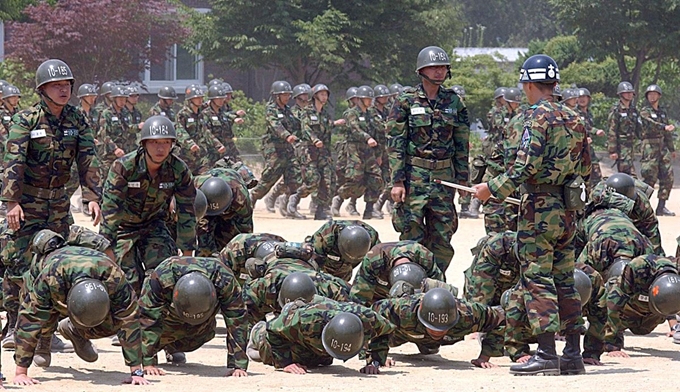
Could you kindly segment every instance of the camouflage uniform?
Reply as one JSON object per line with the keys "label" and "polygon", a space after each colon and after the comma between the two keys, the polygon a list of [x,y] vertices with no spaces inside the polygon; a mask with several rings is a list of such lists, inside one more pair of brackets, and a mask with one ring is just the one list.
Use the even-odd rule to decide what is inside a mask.
{"label": "camouflage uniform", "polygon": [[32,287],[23,298],[19,314],[16,333],[17,341],[15,357],[16,365],[28,368],[31,364],[40,336],[51,336],[56,330],[58,320],[69,316],[66,306],[70,289],[82,279],[89,278],[100,280],[106,288],[110,299],[110,315],[99,325],[92,328],[79,327],[75,321],[73,325],[81,336],[87,339],[95,339],[107,337],[115,334],[119,337],[126,365],[131,366],[142,365],[142,344],[137,297],[133,289],[127,280],[123,271],[101,251],[77,246],[66,246],[51,253],[44,258],[41,263],[32,266]]}
{"label": "camouflage uniform", "polygon": [[[519,213],[517,243],[520,262],[520,287],[524,289],[530,326],[533,334],[556,333],[560,328],[560,321],[564,323],[567,334],[579,333],[582,328],[580,303],[574,285],[573,275],[574,261],[574,247],[573,243],[576,212],[566,210],[562,189],[564,185],[578,176],[585,178],[589,175],[591,165],[584,124],[580,120],[576,113],[560,104],[541,99],[533,105],[531,114],[526,116],[523,135],[514,165],[509,171],[491,180],[488,185],[492,195],[500,199],[506,198],[522,184],[526,191],[522,196]],[[549,191],[542,191],[548,187],[554,187]]]}
{"label": "camouflage uniform", "polygon": [[[266,334],[266,339],[271,348],[273,363],[278,370],[294,363],[293,358],[297,358],[300,365],[311,367],[315,366],[332,364],[333,359],[325,350],[322,343],[322,332],[324,327],[333,317],[342,312],[351,312],[362,320],[364,335],[364,346],[368,347],[369,341],[388,340],[388,335],[394,331],[395,327],[390,321],[368,308],[356,304],[337,302],[328,299],[308,304],[297,301],[286,306],[280,315],[267,323]],[[372,354],[369,349],[368,356],[375,359]]]}
{"label": "camouflage uniform", "polygon": [[155,103],[149,111],[149,117],[159,115],[164,116],[170,119],[174,123],[176,120],[176,112],[173,104],[167,107],[161,106],[160,102]]}
{"label": "camouflage uniform", "polygon": [[239,117],[232,109],[229,104],[225,103],[218,111],[216,114],[221,124],[218,129],[213,129],[213,132],[218,139],[226,148],[225,155],[229,156],[235,159],[240,159],[240,153],[235,143],[236,138],[233,130],[234,120]]}
{"label": "camouflage uniform", "polygon": [[640,117],[642,120],[642,144],[641,175],[644,182],[653,187],[654,187],[658,179],[659,183],[658,200],[668,200],[673,184],[674,179],[671,153],[675,151],[674,145],[673,134],[665,130],[665,126],[670,123],[665,110],[660,106],[655,110],[649,103],[640,110]]}
{"label": "camouflage uniform", "polygon": [[414,240],[420,242],[434,253],[436,262],[440,270],[445,272],[454,254],[451,240],[458,227],[458,218],[453,201],[454,191],[442,185],[432,183],[434,179],[453,181],[466,186],[468,179],[469,139],[469,128],[468,113],[464,104],[453,90],[440,87],[436,100],[431,105],[420,83],[416,88],[402,93],[392,107],[387,126],[388,150],[392,180],[392,184],[403,182],[406,190],[405,203],[396,203],[392,218],[394,227],[400,233],[400,240]]}
{"label": "camouflage uniform", "polygon": [[208,257],[218,253],[223,248],[239,233],[253,233],[253,209],[246,185],[240,175],[234,170],[222,168],[212,168],[203,175],[194,178],[194,185],[199,190],[205,181],[214,176],[224,180],[231,188],[233,195],[233,199],[229,207],[221,214],[214,216],[204,216],[197,224],[196,231],[198,243],[197,256]]}
{"label": "camouflage uniform", "polygon": [[[142,339],[143,365],[156,365],[156,354],[163,348],[169,353],[194,351],[214,338],[216,325],[215,315],[220,311],[225,321],[227,332],[226,344],[227,348],[227,368],[247,369],[248,359],[245,353],[248,331],[245,308],[240,287],[231,270],[217,259],[200,257],[171,257],[160,263],[144,282],[139,301],[140,307],[140,321],[142,325]],[[198,272],[205,276],[214,284],[218,305],[212,314],[206,315],[204,324],[194,325],[183,322],[172,305],[174,288],[179,278],[191,272]]]}
{"label": "camouflage uniform", "polygon": [[[220,156],[217,150],[223,147],[222,143],[207,129],[206,118],[200,107],[196,113],[188,106],[184,106],[177,114],[177,121],[175,124],[177,135],[177,142],[181,149],[181,157],[190,169],[192,174],[197,175],[202,173],[212,167],[214,163]],[[190,151],[193,146],[198,146],[199,150],[195,152]]]}
{"label": "camouflage uniform", "polygon": [[297,188],[300,177],[300,167],[296,160],[293,146],[285,140],[290,136],[298,133],[300,122],[286,105],[282,109],[274,102],[268,102],[266,109],[267,131],[263,137],[261,151],[265,161],[265,168],[261,176],[259,184],[251,190],[253,201],[263,198],[281,176],[283,176],[283,184],[288,194],[294,193]]}
{"label": "camouflage uniform", "polygon": [[[591,187],[598,183],[602,178],[602,174],[599,162],[599,159],[595,153],[594,148],[594,143],[589,144],[590,149],[591,161],[592,165],[589,183]],[[590,138],[595,138],[597,135],[596,131],[594,127],[594,121],[593,116],[591,111],[578,105],[577,110],[582,120],[586,123],[586,131]]]}
{"label": "camouflage uniform", "polygon": [[513,249],[515,245],[517,233],[509,231],[492,235],[474,259],[471,266],[464,272],[465,278],[464,297],[469,301],[479,302],[484,305],[492,306],[499,305],[501,297],[504,291],[515,286],[519,278],[519,262],[516,258]]}
{"label": "camouflage uniform", "polygon": [[18,289],[21,284],[22,276],[30,266],[32,254],[29,250],[29,244],[35,233],[47,227],[66,238],[73,219],[69,212],[70,204],[69,197],[64,190],[64,185],[69,181],[71,166],[77,161],[79,180],[82,187],[84,203],[100,200],[101,189],[88,170],[95,155],[93,134],[85,118],[74,106],[64,105],[60,119],[51,114],[45,103],[41,101],[14,116],[6,144],[5,165],[1,202],[17,202],[23,209],[25,217],[21,228],[17,231],[7,228],[0,235],[0,256],[7,269],[3,280],[4,301],[9,317],[9,324],[13,322],[19,306]]}
{"label": "camouflage uniform", "polygon": [[97,138],[99,143],[98,150],[98,157],[100,165],[101,174],[101,178],[106,178],[110,168],[114,161],[119,158],[115,155],[114,151],[119,148],[128,153],[138,148],[138,143],[136,139],[136,135],[138,128],[131,129],[129,125],[131,124],[130,112],[123,108],[119,112],[112,106],[104,110],[99,117],[99,124]]}
{"label": "camouflage uniform", "polygon": [[352,277],[353,270],[358,264],[347,260],[343,260],[341,253],[338,247],[338,241],[340,233],[346,226],[360,226],[367,230],[371,239],[371,247],[380,243],[378,232],[371,226],[363,221],[349,220],[332,220],[325,223],[311,236],[305,240],[313,247],[315,253],[317,262],[321,270],[329,274],[337,277],[349,283]]}
{"label": "camouflage uniform", "polygon": [[[504,172],[511,169],[516,159],[518,150],[520,146],[523,133],[524,120],[525,116],[531,115],[532,111],[528,108],[520,107],[517,114],[511,118],[508,124],[504,129],[502,146],[504,159],[503,160]],[[517,231],[517,226],[519,210],[519,206],[508,202],[504,202],[505,208],[505,222],[507,230],[513,231]],[[520,198],[520,193],[516,191],[510,196]]]}
{"label": "camouflage uniform", "polygon": [[[302,132],[311,143],[304,146],[299,146],[298,149],[305,149],[308,153],[303,155],[309,160],[307,163],[300,161],[301,168],[306,166],[305,170],[307,179],[316,181],[310,190],[313,199],[318,205],[325,209],[330,206],[331,198],[335,186],[334,173],[332,166],[332,156],[330,151],[331,139],[331,134],[333,127],[333,121],[329,112],[325,105],[320,111],[317,110],[314,103],[302,111],[300,117]],[[323,147],[318,148],[313,145],[315,140],[319,140],[323,143]]]}
{"label": "camouflage uniform", "polygon": [[286,242],[284,238],[277,235],[265,233],[257,234],[237,234],[220,252],[219,257],[221,261],[231,269],[241,285],[251,278],[245,270],[245,264],[247,259],[253,257],[257,249],[262,243],[270,241],[277,242]]}
{"label": "camouflage uniform", "polygon": [[[128,280],[139,293],[146,271],[151,270],[166,258],[177,254],[177,249],[190,252],[195,246],[195,227],[196,223],[193,205],[196,193],[189,170],[185,163],[171,153],[159,170],[155,179],[148,175],[144,149],[141,148],[115,161],[110,171],[104,186],[105,191],[102,208],[103,221],[99,231],[110,241],[118,263],[125,272]],[[172,196],[176,201],[175,208],[178,213],[177,228],[177,243],[171,236],[165,222]]]}
{"label": "camouflage uniform", "polygon": [[223,107],[215,108],[210,102],[206,103],[201,111],[202,116],[202,120],[210,134],[216,138],[226,149],[225,154],[219,154],[216,150],[210,159],[213,164],[215,162],[223,156],[231,156],[235,158],[239,158],[239,153],[234,142],[234,137],[231,126],[231,120],[228,116],[228,114],[222,111]]}
{"label": "camouflage uniform", "polygon": [[[4,158],[5,150],[5,144],[11,127],[13,123],[12,118],[18,111],[16,108],[10,111],[0,100],[0,153]],[[4,169],[4,165],[2,165],[2,169]]]}
{"label": "camouflage uniform", "polygon": [[618,158],[616,162],[618,172],[623,172],[635,177],[636,175],[633,163],[634,157],[634,144],[641,136],[641,121],[637,109],[631,105],[627,108],[623,107],[619,101],[612,109],[608,117],[608,150],[609,154],[618,154]]}
{"label": "camouflage uniform", "polygon": [[[291,110],[296,119],[298,119],[299,125],[291,133],[296,136],[298,140],[294,147],[295,158],[299,166],[300,174],[300,180],[296,192],[300,199],[307,197],[313,193],[317,193],[320,180],[319,167],[319,150],[314,144],[321,140],[315,129],[313,129],[309,126],[310,120],[315,122],[318,126],[318,118],[311,106],[301,107],[296,104]],[[316,120],[312,120],[313,116]]]}
{"label": "camouflage uniform", "polygon": [[362,262],[356,276],[350,293],[353,301],[362,304],[369,305],[381,299],[388,298],[390,288],[389,275],[394,265],[394,261],[400,258],[407,258],[410,262],[420,265],[425,270],[427,277],[442,281],[446,280],[444,274],[435,261],[433,253],[422,245],[414,241],[400,241],[383,243],[373,246]]}
{"label": "camouflage uniform", "polygon": [[[395,330],[389,335],[389,340],[381,339],[372,340],[368,346],[372,358],[367,358],[368,364],[374,359],[379,361],[382,366],[386,363],[389,347],[397,347],[408,342],[414,343],[420,347],[435,349],[447,345],[452,345],[463,340],[466,335],[476,332],[490,332],[501,329],[504,322],[504,311],[498,306],[491,307],[478,303],[459,299],[456,301],[459,320],[441,339],[433,339],[428,333],[425,326],[418,319],[417,314],[423,294],[416,294],[404,297],[384,299],[373,304],[371,308],[377,313],[396,326]],[[496,339],[484,338],[481,342],[481,355],[492,357],[503,357],[503,337],[502,333],[494,335]]]}
{"label": "camouflage uniform", "polygon": [[387,141],[386,130],[387,120],[389,116],[389,109],[386,104],[381,111],[375,106],[373,106],[368,109],[374,118],[374,122],[378,125],[378,130],[376,133],[376,140],[378,144],[380,161],[381,177],[385,186],[381,192],[380,196],[388,200],[391,200],[391,185],[390,187],[391,179],[389,161],[389,157],[387,151]]}

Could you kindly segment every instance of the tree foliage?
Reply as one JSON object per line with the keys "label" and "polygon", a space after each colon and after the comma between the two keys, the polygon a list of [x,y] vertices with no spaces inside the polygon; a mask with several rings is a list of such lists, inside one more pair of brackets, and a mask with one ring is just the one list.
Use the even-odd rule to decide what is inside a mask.
{"label": "tree foliage", "polygon": [[23,12],[26,18],[26,22],[14,22],[9,25],[11,38],[7,45],[8,56],[22,63],[29,69],[36,69],[41,62],[50,58],[60,58],[69,65],[77,79],[82,82],[101,82],[114,79],[139,80],[139,76],[150,63],[165,61],[168,47],[183,40],[189,31],[182,26],[177,15],[171,11],[169,3],[163,0],[60,0],[53,5],[43,2],[28,6]]}
{"label": "tree foliage", "polygon": [[22,12],[28,5],[33,3],[35,0],[2,0],[0,3],[0,20],[7,21],[18,20],[22,17]]}

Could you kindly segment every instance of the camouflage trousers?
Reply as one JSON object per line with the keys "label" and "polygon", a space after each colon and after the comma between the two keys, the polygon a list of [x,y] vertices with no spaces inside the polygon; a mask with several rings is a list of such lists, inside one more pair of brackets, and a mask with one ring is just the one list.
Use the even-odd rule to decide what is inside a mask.
{"label": "camouflage trousers", "polygon": [[295,192],[299,186],[300,176],[300,168],[294,157],[294,153],[291,146],[275,147],[269,144],[263,145],[263,155],[265,159],[265,168],[258,184],[252,191],[253,201],[263,198],[281,176],[283,176],[283,182],[286,188],[286,193],[291,194]]}
{"label": "camouflage trousers", "polygon": [[[191,352],[198,349],[215,337],[216,321],[214,315],[210,320],[198,325],[192,325],[180,322],[168,317],[164,318],[162,332],[159,341],[159,348],[171,354],[177,352]],[[151,348],[143,347],[143,354],[144,358],[152,358],[157,359],[156,352],[146,352]]]}
{"label": "camouflage trousers", "polygon": [[659,185],[658,200],[668,200],[674,181],[674,175],[672,167],[672,161],[671,152],[660,142],[651,142],[646,138],[642,143],[641,174],[643,181],[649,185],[654,187],[658,179]]}
{"label": "camouflage trousers", "polygon": [[30,245],[34,235],[42,229],[50,229],[68,239],[70,225],[74,223],[70,211],[70,198],[66,195],[58,199],[49,200],[37,198],[24,193],[20,202],[25,218],[18,232],[6,227],[0,235],[0,257],[5,267],[3,284],[4,308],[15,317],[18,313],[20,301],[19,295],[20,289],[23,285],[23,275],[29,271],[33,256],[30,250]]}
{"label": "camouflage trousers", "polygon": [[332,157],[330,156],[330,152],[328,152],[321,156],[317,166],[319,178],[319,183],[314,192],[312,192],[312,200],[314,200],[317,205],[326,208],[330,206],[332,197],[336,191],[336,179],[335,172],[333,168]]}
{"label": "camouflage trousers", "polygon": [[239,160],[240,158],[240,153],[233,139],[229,138],[230,139],[225,139],[221,140],[222,144],[226,148],[226,152],[221,155],[225,156],[229,156],[235,160]]}
{"label": "camouflage trousers", "polygon": [[[517,227],[519,210],[519,206],[508,202],[504,202],[504,208],[505,210],[504,217],[506,228],[506,230],[517,231]],[[516,195],[511,195],[514,197]]]}
{"label": "camouflage trousers", "polygon": [[380,195],[387,200],[391,200],[390,193],[391,195],[391,171],[389,165],[389,157],[386,151],[382,155],[381,159],[382,161],[380,165],[381,173],[382,180],[384,185]]}
{"label": "camouflage trousers", "polygon": [[320,267],[321,271],[341,279],[348,283],[352,279],[353,271],[356,266],[351,264],[347,262],[342,262],[342,260],[335,262],[328,262],[331,260],[327,258],[323,266]]}
{"label": "camouflage trousers", "polygon": [[342,199],[354,198],[358,198],[363,194],[366,203],[372,203],[376,202],[383,187],[383,183],[381,169],[377,162],[374,152],[369,148],[364,146],[359,143],[347,143],[346,148],[346,166],[345,183],[338,188],[338,193]]}
{"label": "camouflage trousers", "polygon": [[221,216],[207,216],[197,222],[196,231],[198,246],[196,253],[197,257],[214,257],[213,255],[219,254],[222,249],[236,236],[243,233],[252,233],[253,229],[252,218],[249,225],[243,224],[239,225],[236,219],[231,219]]}
{"label": "camouflage trousers", "polygon": [[[260,321],[254,325],[250,333],[247,349],[248,356],[254,361],[263,363],[267,365],[275,366],[271,346],[267,339],[266,322]],[[293,362],[308,367],[329,366],[333,361],[332,357],[328,356],[320,356],[306,349],[301,345],[291,345],[291,358]]]}
{"label": "camouflage trousers", "polygon": [[632,145],[627,146],[621,145],[618,152],[618,158],[616,162],[617,170],[619,172],[628,174],[634,177],[637,177],[633,162],[634,160],[634,150]]}
{"label": "camouflage trousers", "polygon": [[311,142],[300,142],[295,148],[295,156],[299,166],[301,180],[296,192],[301,199],[318,192],[319,184],[321,180],[319,170],[319,149],[312,145]]}
{"label": "camouflage trousers", "polygon": [[589,185],[591,188],[601,181],[602,177],[602,174],[599,162],[599,158],[597,158],[592,142],[589,146],[591,161],[591,173],[589,179]]}
{"label": "camouflage trousers", "polygon": [[501,233],[506,230],[505,213],[505,207],[503,203],[495,200],[490,199],[484,203],[482,210],[484,217],[484,225],[487,236],[493,233]]}
{"label": "camouflage trousers", "polygon": [[346,176],[345,178],[347,164],[346,149],[347,145],[347,141],[339,141],[333,146],[337,156],[335,167],[336,187],[333,193],[334,195],[337,194],[337,189],[343,185],[346,181]]}
{"label": "camouflage trousers", "polygon": [[526,194],[522,196],[519,216],[517,238],[520,267],[519,287],[524,290],[523,295],[530,328],[533,335],[549,332],[558,333],[562,322],[565,334],[580,333],[583,328],[580,300],[574,286],[574,250],[573,239],[575,231],[575,213],[566,211],[562,197],[543,194]]}
{"label": "camouflage trousers", "polygon": [[169,257],[178,255],[178,249],[164,221],[159,219],[146,223],[142,228],[120,228],[113,247],[116,258],[121,269],[125,272],[126,278],[139,296],[144,278],[159,264],[164,260]]}
{"label": "camouflage trousers", "polygon": [[77,164],[75,161],[71,167],[70,176],[69,181],[65,185],[65,190],[67,197],[71,196],[75,193],[79,186],[79,176]]}

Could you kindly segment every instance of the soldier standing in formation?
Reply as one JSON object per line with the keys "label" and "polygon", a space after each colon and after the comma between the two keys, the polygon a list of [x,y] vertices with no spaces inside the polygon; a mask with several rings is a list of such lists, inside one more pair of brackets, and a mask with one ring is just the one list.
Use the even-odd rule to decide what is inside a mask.
{"label": "soldier standing in formation", "polygon": [[634,106],[633,99],[635,94],[634,89],[631,83],[624,81],[617,86],[617,93],[620,98],[619,102],[613,107],[608,117],[608,150],[611,159],[616,161],[617,171],[636,177],[635,169],[633,164],[634,156],[634,149],[635,141],[640,139],[642,134],[641,127],[642,123],[638,111]]}

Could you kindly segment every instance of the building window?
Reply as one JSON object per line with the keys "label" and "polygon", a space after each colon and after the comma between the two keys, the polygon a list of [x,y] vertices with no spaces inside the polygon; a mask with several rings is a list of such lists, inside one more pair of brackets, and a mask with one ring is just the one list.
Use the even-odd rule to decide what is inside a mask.
{"label": "building window", "polygon": [[174,45],[168,50],[166,59],[163,63],[157,64],[153,64],[145,71],[144,78],[145,83],[151,93],[156,93],[162,86],[172,86],[178,91],[183,91],[186,86],[190,84],[201,84],[203,80],[203,62],[201,57],[191,53],[186,49],[178,45]]}

